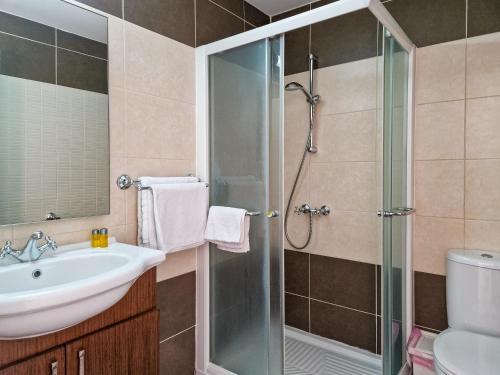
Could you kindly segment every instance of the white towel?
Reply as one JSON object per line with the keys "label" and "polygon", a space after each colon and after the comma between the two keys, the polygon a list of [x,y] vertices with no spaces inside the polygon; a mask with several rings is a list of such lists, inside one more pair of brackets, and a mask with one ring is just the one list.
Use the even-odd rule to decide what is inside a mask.
{"label": "white towel", "polygon": [[247,252],[250,250],[249,239],[250,218],[246,214],[247,211],[243,209],[217,206],[210,207],[205,233],[205,239],[215,244],[221,250],[236,252]]}
{"label": "white towel", "polygon": [[205,183],[176,183],[172,184],[155,184],[151,185],[153,196],[154,226],[156,233],[156,244],[155,248],[163,251],[167,253],[184,250],[202,245],[204,242],[204,230],[206,226],[208,202],[208,190]]}
{"label": "white towel", "polygon": [[[152,190],[142,190],[138,192],[138,205],[137,209],[138,217],[138,244],[144,247],[157,248],[156,235],[154,225],[153,198]],[[189,176],[187,177],[140,177],[140,179],[142,186],[150,186],[153,184],[190,183],[198,182],[198,178]]]}

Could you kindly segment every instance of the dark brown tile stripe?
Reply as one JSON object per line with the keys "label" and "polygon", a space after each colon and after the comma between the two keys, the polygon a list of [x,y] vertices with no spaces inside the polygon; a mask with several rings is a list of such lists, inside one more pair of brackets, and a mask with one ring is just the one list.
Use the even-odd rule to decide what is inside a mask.
{"label": "dark brown tile stripe", "polygon": [[102,43],[74,34],[66,32],[61,30],[57,30],[57,46],[74,51],[86,54],[100,58],[107,59],[108,52],[108,48],[107,44]]}
{"label": "dark brown tile stripe", "polygon": [[362,311],[375,314],[376,312],[376,266],[372,264],[353,261],[338,258],[322,256],[311,254],[310,280],[311,298],[324,301]]}
{"label": "dark brown tile stripe", "polygon": [[284,257],[285,281],[285,291],[308,297],[309,295],[309,254],[299,251],[285,250]]}
{"label": "dark brown tile stripe", "polygon": [[194,271],[186,274],[162,281],[157,284],[157,306],[160,311],[160,340],[163,340],[194,325],[196,320],[195,315],[196,293],[196,275]]}
{"label": "dark brown tile stripe", "polygon": [[484,34],[492,33],[500,31],[500,1],[496,0],[468,0],[468,25],[467,29],[468,37],[472,37]]}
{"label": "dark brown tile stripe", "polygon": [[430,328],[439,331],[448,328],[446,305],[446,278],[445,276],[419,272],[414,272],[415,324],[421,326]]}
{"label": "dark brown tile stripe", "polygon": [[347,344],[353,346],[368,350],[372,352],[376,352],[376,316],[313,300],[311,300],[311,332],[320,336],[339,341]]}
{"label": "dark brown tile stripe", "polygon": [[0,31],[48,44],[53,45],[55,44],[55,29],[51,27],[20,17],[6,13],[0,11]]}
{"label": "dark brown tile stripe", "polygon": [[206,44],[243,32],[245,28],[243,19],[236,16],[208,0],[196,0],[196,46],[200,46]]}
{"label": "dark brown tile stripe", "polygon": [[309,300],[308,298],[288,293],[285,293],[285,324],[304,331],[309,332]]}
{"label": "dark brown tile stripe", "polygon": [[106,94],[108,93],[108,66],[107,61],[78,53],[57,48],[57,84],[69,87]]}
{"label": "dark brown tile stripe", "polygon": [[159,371],[161,375],[193,375],[195,371],[195,329],[194,327],[186,331],[161,343],[160,346]]}
{"label": "dark brown tile stripe", "polygon": [[55,47],[24,39],[6,34],[0,33],[1,59],[0,70],[0,74],[37,81],[54,84],[55,82]]}
{"label": "dark brown tile stripe", "polygon": [[[394,0],[384,4],[392,15],[403,29],[417,46],[421,47],[465,38],[466,22],[466,0]],[[470,0],[471,3],[478,0]]]}
{"label": "dark brown tile stripe", "polygon": [[278,21],[295,15],[308,11],[311,9],[310,5],[305,5],[282,13],[274,16],[272,16],[272,22]]}
{"label": "dark brown tile stripe", "polygon": [[270,17],[266,14],[261,11],[257,8],[245,1],[244,4],[244,20],[257,27],[259,27],[270,23]]}
{"label": "dark brown tile stripe", "polygon": [[193,47],[195,46],[195,26],[194,1],[180,0],[125,0],[125,14],[124,16],[126,20],[170,38]]}
{"label": "dark brown tile stripe", "polygon": [[241,18],[244,18],[244,2],[241,0],[210,0],[225,9]]}
{"label": "dark brown tile stripe", "polygon": [[[122,5],[122,0],[83,0],[77,0],[80,2],[107,13],[111,14],[120,18],[123,18]],[[129,0],[123,0],[124,2]]]}

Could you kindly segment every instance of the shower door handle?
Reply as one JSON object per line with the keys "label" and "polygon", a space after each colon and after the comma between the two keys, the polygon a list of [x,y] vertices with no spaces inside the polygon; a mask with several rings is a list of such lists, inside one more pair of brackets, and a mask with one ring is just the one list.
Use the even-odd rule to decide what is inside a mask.
{"label": "shower door handle", "polygon": [[378,211],[377,214],[380,217],[384,217],[403,216],[409,216],[415,213],[416,213],[416,209],[412,208],[408,208],[404,207],[406,208],[396,208],[391,211]]}

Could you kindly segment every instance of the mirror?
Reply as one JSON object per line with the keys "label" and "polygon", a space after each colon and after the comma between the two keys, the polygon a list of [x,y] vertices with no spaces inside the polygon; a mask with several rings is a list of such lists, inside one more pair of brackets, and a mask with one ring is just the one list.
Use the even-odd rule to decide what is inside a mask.
{"label": "mirror", "polygon": [[0,225],[109,214],[109,131],[108,108],[108,31],[107,18],[61,0],[0,0]]}

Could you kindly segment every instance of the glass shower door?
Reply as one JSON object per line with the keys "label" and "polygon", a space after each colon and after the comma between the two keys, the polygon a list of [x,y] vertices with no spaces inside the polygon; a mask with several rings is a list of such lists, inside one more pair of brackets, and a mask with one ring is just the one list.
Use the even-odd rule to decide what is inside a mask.
{"label": "glass shower door", "polygon": [[283,373],[282,292],[282,270],[283,228],[280,213],[282,209],[282,98],[283,76],[280,59],[282,46],[281,38],[260,41],[210,56],[209,64],[210,146],[210,205],[244,208],[253,214],[250,218],[250,251],[246,253],[232,253],[219,250],[215,245],[210,246],[210,362],[239,375],[275,375]]}
{"label": "glass shower door", "polygon": [[384,375],[398,374],[405,361],[405,291],[406,219],[414,210],[407,208],[407,144],[408,92],[408,54],[387,30],[384,30],[384,91],[383,186],[383,210],[380,214],[383,218],[383,354]]}

